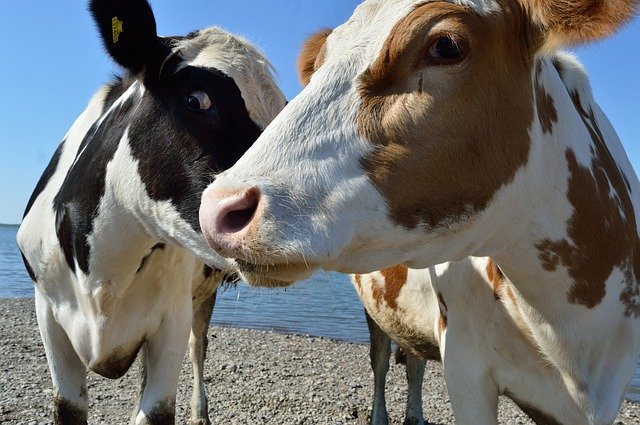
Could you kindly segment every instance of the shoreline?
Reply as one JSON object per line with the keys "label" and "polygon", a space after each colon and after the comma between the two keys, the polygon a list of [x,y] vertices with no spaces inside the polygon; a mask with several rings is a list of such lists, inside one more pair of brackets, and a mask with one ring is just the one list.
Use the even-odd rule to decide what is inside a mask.
{"label": "shoreline", "polygon": [[[334,424],[339,423],[368,424],[373,386],[367,344],[332,340],[327,338],[213,325],[209,330],[210,343],[205,368],[205,378],[212,423]],[[35,318],[33,298],[0,298],[0,327],[2,334],[0,341],[0,423],[21,424],[53,424],[51,407],[52,387],[45,356]],[[110,380],[89,372],[88,385],[90,401],[89,424],[127,423],[137,395],[137,363],[125,376],[117,380]],[[423,403],[425,419],[434,424],[449,424],[454,422],[444,383],[441,364],[428,361],[423,388]],[[402,424],[407,390],[403,366],[395,364],[392,359],[387,380],[387,403],[391,424]],[[185,354],[176,403],[176,424],[188,423],[191,378],[190,365]],[[500,424],[534,424],[511,402],[501,396],[499,409]],[[636,425],[640,423],[640,404],[625,401],[615,425]]]}

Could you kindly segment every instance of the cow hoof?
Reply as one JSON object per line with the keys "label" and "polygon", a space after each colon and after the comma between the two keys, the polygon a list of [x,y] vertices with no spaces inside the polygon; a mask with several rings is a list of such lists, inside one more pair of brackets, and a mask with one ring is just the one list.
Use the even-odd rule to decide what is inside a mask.
{"label": "cow hoof", "polygon": [[209,419],[207,418],[202,418],[198,419],[192,420],[190,422],[190,425],[211,425],[211,423]]}

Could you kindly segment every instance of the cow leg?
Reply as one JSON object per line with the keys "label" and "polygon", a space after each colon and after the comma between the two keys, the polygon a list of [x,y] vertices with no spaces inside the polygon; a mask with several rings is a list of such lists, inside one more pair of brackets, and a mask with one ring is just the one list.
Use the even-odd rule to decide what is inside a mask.
{"label": "cow leg", "polygon": [[208,342],[207,333],[216,298],[216,291],[214,290],[209,296],[201,300],[198,299],[194,300],[193,318],[189,343],[189,352],[194,374],[193,391],[191,401],[191,423],[194,425],[206,425],[210,424],[204,379],[204,364]]}
{"label": "cow leg", "polygon": [[185,291],[184,295],[180,294],[173,309],[169,309],[168,313],[163,318],[160,326],[155,334],[147,337],[147,343],[142,358],[147,366],[143,365],[145,371],[142,394],[136,412],[134,412],[133,421],[136,425],[159,424],[175,424],[175,401],[181,364],[186,350],[192,313],[191,294]]}
{"label": "cow leg", "polygon": [[404,425],[425,425],[422,404],[422,388],[425,369],[426,364],[426,360],[422,359],[407,351],[406,354],[406,373],[408,385],[408,395]]}
{"label": "cow leg", "polygon": [[471,336],[466,337],[462,332],[456,339],[450,328],[441,334],[441,354],[444,368],[446,385],[457,425],[497,425],[498,389],[474,347],[469,345],[469,341],[474,341]]}
{"label": "cow leg", "polygon": [[36,289],[35,298],[36,310],[38,325],[44,346],[53,383],[54,395],[54,420],[56,425],[66,425],[87,424],[88,398],[86,380],[86,370],[85,366],[76,353],[65,331],[55,320],[51,308],[42,295]]}
{"label": "cow leg", "polygon": [[374,425],[388,424],[388,413],[386,408],[385,391],[386,376],[389,369],[389,360],[391,352],[391,342],[390,338],[375,322],[365,310],[365,314],[370,336],[370,358],[371,364],[374,374],[374,387],[373,404],[371,418],[371,424]]}
{"label": "cow leg", "polygon": [[137,405],[138,407],[134,410],[133,415],[131,418],[131,423],[135,423],[136,417],[138,413],[140,404],[142,400],[143,395],[145,391],[147,380],[147,360],[148,356],[147,345],[146,343],[141,346],[138,355],[137,360],[139,368],[138,381],[138,389],[139,391]]}

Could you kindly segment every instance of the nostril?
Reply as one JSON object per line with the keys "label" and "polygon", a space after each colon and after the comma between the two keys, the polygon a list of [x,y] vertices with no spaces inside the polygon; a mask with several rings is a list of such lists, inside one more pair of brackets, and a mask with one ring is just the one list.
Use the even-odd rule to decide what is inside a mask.
{"label": "nostril", "polygon": [[229,212],[223,219],[221,224],[220,233],[235,233],[244,228],[250,222],[255,210],[245,209],[246,210],[233,211]]}
{"label": "nostril", "polygon": [[240,196],[228,200],[223,208],[224,212],[220,214],[216,224],[216,232],[223,234],[236,233],[247,227],[252,220],[258,207],[260,196],[258,190],[253,188],[246,191]]}

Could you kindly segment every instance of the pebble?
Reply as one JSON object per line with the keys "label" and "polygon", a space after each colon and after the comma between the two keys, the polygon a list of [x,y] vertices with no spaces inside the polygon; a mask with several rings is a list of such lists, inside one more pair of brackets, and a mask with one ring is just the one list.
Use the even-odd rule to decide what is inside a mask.
{"label": "pebble", "polygon": [[[373,374],[370,367],[368,346],[334,341],[325,338],[291,335],[244,329],[212,327],[209,334],[210,340],[205,369],[206,390],[209,397],[210,417],[213,424],[366,424],[370,419],[373,387]],[[0,299],[0,424],[52,425],[52,385],[33,310],[33,299]],[[128,423],[137,395],[136,383],[138,368],[137,362],[123,378],[110,380],[88,372],[88,384],[90,401],[89,416],[91,424],[113,424]],[[448,395],[444,385],[441,364],[428,361],[423,388],[423,405],[426,419],[435,424],[450,424],[454,422]],[[404,367],[391,361],[387,382],[387,402],[390,424],[403,424],[406,396],[406,383]],[[189,420],[192,373],[189,361],[185,354],[176,404],[176,424],[186,424]],[[499,424],[533,425],[527,416],[509,400],[501,398],[499,409]],[[625,401],[614,425],[640,425],[640,405]]]}

